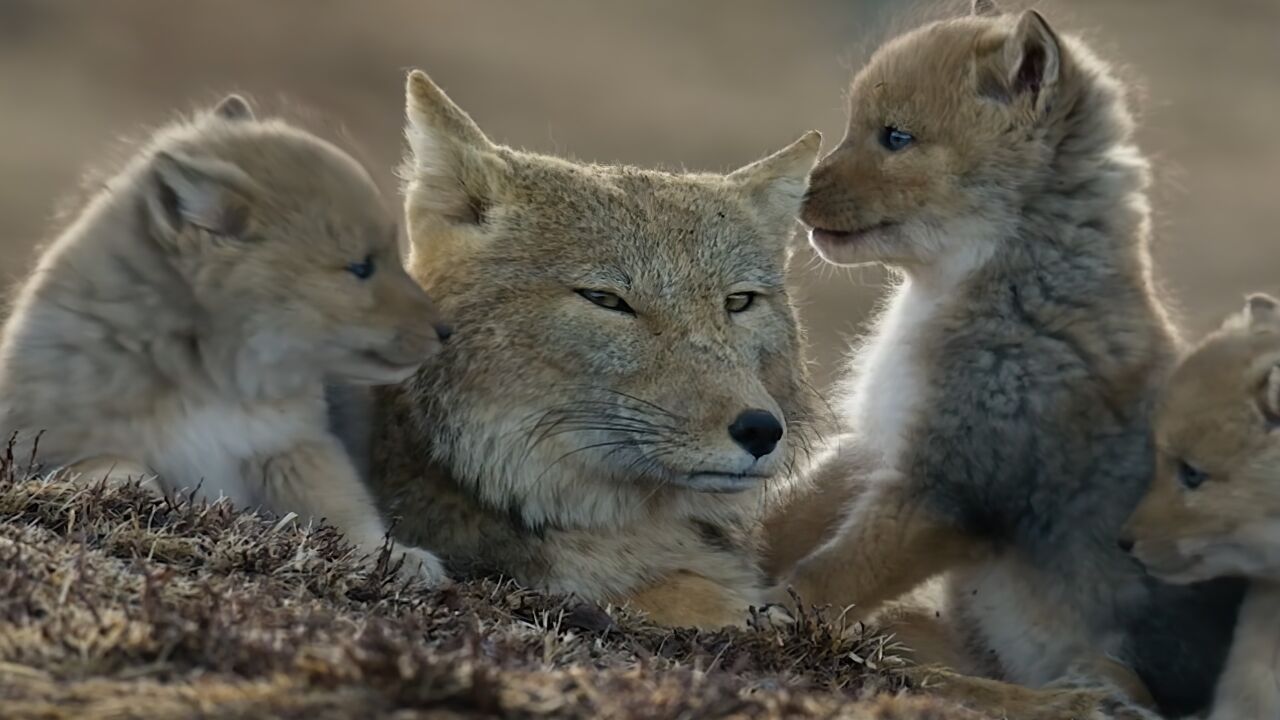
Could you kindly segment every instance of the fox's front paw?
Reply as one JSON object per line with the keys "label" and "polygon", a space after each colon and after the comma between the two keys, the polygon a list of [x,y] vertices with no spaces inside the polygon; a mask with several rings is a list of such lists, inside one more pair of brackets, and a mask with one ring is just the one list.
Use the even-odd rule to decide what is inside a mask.
{"label": "fox's front paw", "polygon": [[391,567],[397,567],[399,575],[404,578],[411,578],[419,580],[432,587],[442,587],[452,583],[442,562],[435,554],[423,549],[396,543],[392,546],[389,560]]}

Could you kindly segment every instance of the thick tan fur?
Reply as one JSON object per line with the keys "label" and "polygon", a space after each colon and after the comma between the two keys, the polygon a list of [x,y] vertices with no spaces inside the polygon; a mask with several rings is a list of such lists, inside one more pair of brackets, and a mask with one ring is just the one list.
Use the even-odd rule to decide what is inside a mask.
{"label": "thick tan fur", "polygon": [[[807,384],[796,315],[784,280],[795,220],[821,138],[814,132],[770,157],[727,175],[685,174],[585,164],[519,151],[493,143],[425,74],[414,72],[407,82],[409,156],[404,164],[405,206],[412,248],[410,271],[441,304],[458,329],[446,349],[406,386],[381,394],[373,408],[373,485],[400,538],[435,550],[462,572],[501,572],[535,588],[579,594],[594,601],[636,604],[664,624],[711,626],[747,621],[749,606],[763,603],[757,551],[759,516],[772,491],[782,490],[815,431],[817,397]],[[763,411],[782,425],[777,445],[755,458],[730,436],[729,427],[747,410]]]}
{"label": "thick tan fur", "polygon": [[[323,392],[324,380],[374,384],[400,381],[438,348],[434,306],[403,270],[397,253],[395,224],[366,171],[337,147],[279,120],[258,120],[242,99],[232,95],[214,110],[167,127],[93,198],[71,226],[47,250],[23,286],[0,338],[0,431],[18,433],[18,456],[37,452],[45,470],[61,469],[91,480],[144,476],[156,490],[196,489],[198,496],[328,522],[339,527],[363,554],[380,551],[387,531],[340,441],[328,432]],[[445,577],[437,558],[414,548],[398,548],[405,569],[437,582]],[[364,280],[347,269],[355,263],[372,271]]]}
{"label": "thick tan fur", "polygon": [[1250,577],[1251,585],[1237,624],[1235,639],[1215,696],[1212,720],[1280,719],[1280,303],[1265,295],[1250,297],[1245,309],[1204,340],[1175,370],[1156,413],[1157,471],[1151,487],[1127,526],[1126,544],[1151,572],[1173,582],[1190,583],[1222,576]]}

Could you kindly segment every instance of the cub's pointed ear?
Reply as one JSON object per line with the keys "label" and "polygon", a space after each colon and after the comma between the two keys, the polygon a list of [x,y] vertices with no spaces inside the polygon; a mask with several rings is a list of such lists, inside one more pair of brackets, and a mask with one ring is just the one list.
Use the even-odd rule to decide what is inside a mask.
{"label": "cub's pointed ear", "polygon": [[811,130],[794,143],[771,155],[728,174],[727,179],[738,186],[761,211],[773,221],[784,223],[789,227],[798,216],[804,196],[808,188],[809,174],[815,165],[821,144],[821,133]]}
{"label": "cub's pointed ear", "polygon": [[233,93],[226,96],[215,106],[212,112],[216,116],[226,120],[240,121],[256,119],[249,102],[241,95]]}
{"label": "cub's pointed ear", "polygon": [[971,13],[976,16],[995,16],[1000,14],[1000,10],[994,0],[972,0]]}
{"label": "cub's pointed ear", "polygon": [[488,139],[471,118],[419,69],[408,74],[406,86],[406,137],[411,151],[401,169],[409,210],[430,213],[456,224],[484,224],[486,211],[491,207],[506,172],[506,165],[498,153],[499,148]]}
{"label": "cub's pointed ear", "polygon": [[1042,16],[1034,10],[1027,10],[1020,18],[1013,34],[1004,46],[1004,58],[1010,86],[1015,93],[1029,93],[1037,96],[1054,87],[1059,79],[1061,51],[1058,39]]}
{"label": "cub's pointed ear", "polygon": [[1271,329],[1280,330],[1280,302],[1268,295],[1260,293],[1250,295],[1247,299],[1244,313],[1249,329]]}
{"label": "cub's pointed ear", "polygon": [[1259,408],[1268,425],[1268,429],[1272,431],[1280,431],[1280,364],[1273,364],[1270,369],[1260,389],[1259,402]]}
{"label": "cub's pointed ear", "polygon": [[252,219],[250,197],[254,183],[245,173],[233,164],[211,159],[198,159],[171,152],[160,152],[151,160],[151,180],[147,201],[148,211],[157,228],[174,235],[188,226],[219,236],[241,238],[246,236]]}
{"label": "cub's pointed ear", "polygon": [[1043,111],[1049,98],[1058,85],[1061,74],[1061,47],[1058,38],[1041,15],[1029,9],[1021,15],[1012,33],[997,50],[986,57],[978,66],[980,93],[1009,104],[1028,97],[1037,111]]}

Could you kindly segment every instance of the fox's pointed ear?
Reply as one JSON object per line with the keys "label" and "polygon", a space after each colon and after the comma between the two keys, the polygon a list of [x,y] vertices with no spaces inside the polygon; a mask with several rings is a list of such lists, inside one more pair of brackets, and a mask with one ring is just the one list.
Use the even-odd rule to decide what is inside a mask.
{"label": "fox's pointed ear", "polygon": [[223,119],[236,121],[251,120],[255,118],[254,112],[246,99],[240,95],[234,93],[226,96],[213,108],[213,114]]}
{"label": "fox's pointed ear", "polygon": [[774,219],[791,224],[798,215],[804,195],[808,188],[808,177],[816,162],[821,143],[821,133],[811,130],[794,143],[767,157],[737,170],[727,176],[728,180],[736,184],[762,211]]}
{"label": "fox's pointed ear", "polygon": [[250,196],[253,184],[250,178],[235,165],[218,160],[194,158],[172,152],[159,152],[153,159],[151,167],[151,182],[148,189],[147,208],[155,226],[167,234],[176,234],[186,227],[193,227],[218,236],[242,238],[247,234],[251,221]]}
{"label": "fox's pointed ear", "polygon": [[1280,330],[1280,302],[1268,295],[1260,293],[1250,295],[1247,299],[1244,311],[1248,326],[1252,329],[1270,328]]}
{"label": "fox's pointed ear", "polygon": [[493,145],[466,112],[459,107],[422,70],[413,70],[408,74],[406,84],[406,114],[410,130],[421,135],[408,138],[415,152],[421,149],[429,153],[434,149],[430,144],[436,141],[447,141],[484,149],[492,149]]}
{"label": "fox's pointed ear", "polygon": [[481,224],[505,169],[505,164],[497,154],[498,149],[484,134],[465,111],[458,107],[423,71],[415,70],[408,74],[406,85],[406,135],[411,153],[401,170],[410,208],[434,213],[456,223]]}
{"label": "fox's pointed ear", "polygon": [[1010,103],[1029,96],[1037,110],[1042,110],[1047,104],[1047,99],[1059,83],[1062,63],[1060,41],[1042,16],[1034,10],[1027,10],[1020,16],[1012,33],[997,52],[992,54],[984,67],[980,67],[980,87],[983,94]]}
{"label": "fox's pointed ear", "polygon": [[994,0],[972,0],[971,13],[976,16],[995,16],[1000,14],[1000,10]]}

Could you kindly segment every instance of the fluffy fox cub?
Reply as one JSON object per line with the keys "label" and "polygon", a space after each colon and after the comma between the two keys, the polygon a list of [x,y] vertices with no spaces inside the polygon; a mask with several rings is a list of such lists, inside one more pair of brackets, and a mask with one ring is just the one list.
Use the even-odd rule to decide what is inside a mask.
{"label": "fluffy fox cub", "polygon": [[1175,364],[1178,341],[1150,278],[1148,165],[1136,147],[1123,87],[1103,61],[1076,38],[1057,34],[1039,13],[999,14],[989,2],[976,2],[971,15],[931,23],[886,43],[853,80],[847,135],[813,172],[802,215],[818,253],[834,264],[883,263],[902,275],[872,333],[856,350],[843,413],[850,434],[815,477],[862,487],[836,531],[785,578],[809,602],[869,611],[945,573],[949,618],[986,674],[1039,688],[1076,676],[1106,678],[1141,698],[1149,692],[1168,713],[1195,711],[1207,704],[1231,635],[1239,584],[1190,588],[1153,582],[1117,546],[1120,530],[1148,484],[1150,410],[1162,378]]}
{"label": "fluffy fox cub", "polygon": [[1245,309],[1197,347],[1174,372],[1156,415],[1157,473],[1150,490],[1131,517],[1123,544],[1155,575],[1174,583],[1191,583],[1224,576],[1243,576],[1251,579],[1227,663],[1216,690],[1211,720],[1280,720],[1280,303],[1269,296],[1251,296]]}
{"label": "fluffy fox cub", "polygon": [[[20,292],[0,338],[0,432],[17,434],[20,454],[30,453],[37,442],[43,467],[94,476],[155,472],[160,489],[196,488],[205,497],[224,496],[239,505],[330,521],[364,553],[381,548],[387,530],[345,450],[327,430],[323,390],[324,380],[369,384],[401,382],[441,346],[433,304],[402,268],[397,252],[395,224],[366,171],[335,146],[278,120],[259,120],[240,97],[232,95],[211,111],[165,128],[100,191],[45,253]],[[401,546],[402,566],[436,582],[444,578],[440,562],[429,553]]]}

